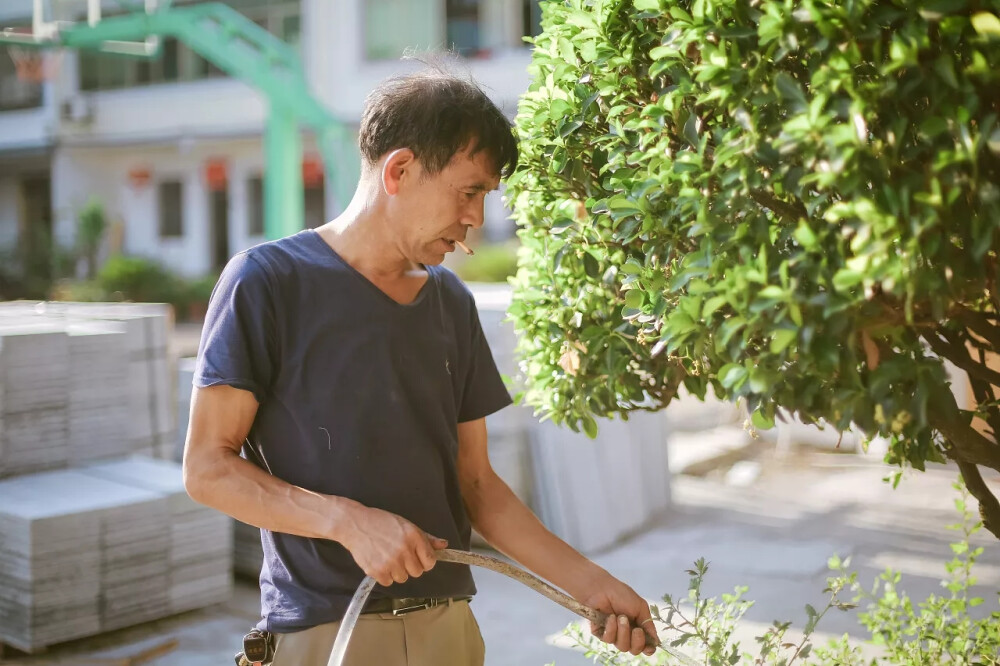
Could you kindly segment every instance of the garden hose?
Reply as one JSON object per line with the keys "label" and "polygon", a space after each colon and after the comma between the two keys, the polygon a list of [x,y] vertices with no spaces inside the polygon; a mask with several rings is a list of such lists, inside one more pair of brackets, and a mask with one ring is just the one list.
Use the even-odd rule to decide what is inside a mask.
{"label": "garden hose", "polygon": [[[609,616],[584,605],[529,573],[504,561],[480,554],[450,549],[436,551],[437,561],[478,566],[503,574],[520,582],[579,616],[603,627]],[[335,640],[327,666],[342,666],[349,642],[362,610],[376,582],[372,577],[366,576],[355,593],[343,618]],[[664,642],[655,647],[665,651],[686,666],[698,666],[697,662]],[[646,633],[647,645],[652,645],[652,638]]]}

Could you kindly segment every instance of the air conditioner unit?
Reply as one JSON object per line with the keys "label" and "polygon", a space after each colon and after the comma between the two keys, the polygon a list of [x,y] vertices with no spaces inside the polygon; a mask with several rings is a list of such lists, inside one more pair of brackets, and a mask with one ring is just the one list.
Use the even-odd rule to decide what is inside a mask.
{"label": "air conditioner unit", "polygon": [[87,96],[78,94],[64,100],[62,107],[62,119],[68,121],[81,123],[90,122],[93,118],[93,105],[91,99]]}

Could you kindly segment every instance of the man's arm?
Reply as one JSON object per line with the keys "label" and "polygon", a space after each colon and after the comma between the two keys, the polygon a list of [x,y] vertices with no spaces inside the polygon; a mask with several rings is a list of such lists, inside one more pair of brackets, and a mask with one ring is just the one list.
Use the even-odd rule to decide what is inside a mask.
{"label": "man's arm", "polygon": [[240,451],[254,420],[259,405],[251,392],[224,385],[194,389],[183,462],[184,486],[193,499],[249,524],[271,531],[338,541],[348,549],[360,567],[384,586],[418,576],[432,568],[436,561],[432,549],[446,547],[446,541],[426,534],[410,522],[391,513],[368,507],[347,498],[316,493],[278,479],[241,457]]}
{"label": "man's arm", "polygon": [[589,560],[548,530],[493,470],[488,457],[485,418],[458,424],[459,451],[458,469],[464,503],[474,527],[494,547],[583,603],[610,615],[610,619],[618,618],[618,622],[609,621],[605,628],[591,627],[596,635],[624,652],[653,654],[652,648],[646,649],[644,629],[658,642],[647,603],[629,587]]}

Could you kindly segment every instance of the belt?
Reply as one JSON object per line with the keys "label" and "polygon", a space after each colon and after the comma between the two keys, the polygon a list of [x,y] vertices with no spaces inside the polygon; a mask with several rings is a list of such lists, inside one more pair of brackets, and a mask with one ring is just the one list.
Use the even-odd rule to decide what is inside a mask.
{"label": "belt", "polygon": [[383,613],[392,613],[392,615],[397,616],[455,602],[472,600],[470,595],[450,598],[405,598],[391,599],[387,598],[371,600],[364,607],[362,614]]}

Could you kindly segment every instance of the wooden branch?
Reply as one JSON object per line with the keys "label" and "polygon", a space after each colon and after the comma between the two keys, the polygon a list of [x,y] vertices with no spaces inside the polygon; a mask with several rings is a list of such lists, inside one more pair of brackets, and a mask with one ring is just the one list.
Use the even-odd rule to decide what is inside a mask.
{"label": "wooden branch", "polygon": [[1000,446],[974,429],[967,418],[960,412],[950,391],[945,390],[939,398],[928,405],[928,423],[943,436],[951,446],[946,452],[954,460],[983,466],[1000,471]]}
{"label": "wooden branch", "polygon": [[976,362],[970,357],[966,348],[960,345],[955,345],[938,337],[937,333],[932,331],[926,331],[921,335],[929,344],[932,350],[941,357],[947,359],[969,374],[997,386],[1000,386],[1000,373]]}
{"label": "wooden branch", "polygon": [[977,466],[966,462],[958,461],[958,466],[967,487],[979,504],[979,513],[985,528],[1000,539],[1000,502],[985,483]]}
{"label": "wooden branch", "polygon": [[958,318],[962,324],[966,326],[983,339],[987,341],[994,351],[1000,352],[1000,328],[993,323],[985,316],[981,313],[962,307],[958,313]]}
{"label": "wooden branch", "polygon": [[800,204],[798,206],[781,200],[768,193],[757,190],[751,190],[749,193],[751,198],[761,206],[769,209],[791,222],[799,219],[808,217],[805,207]]}

